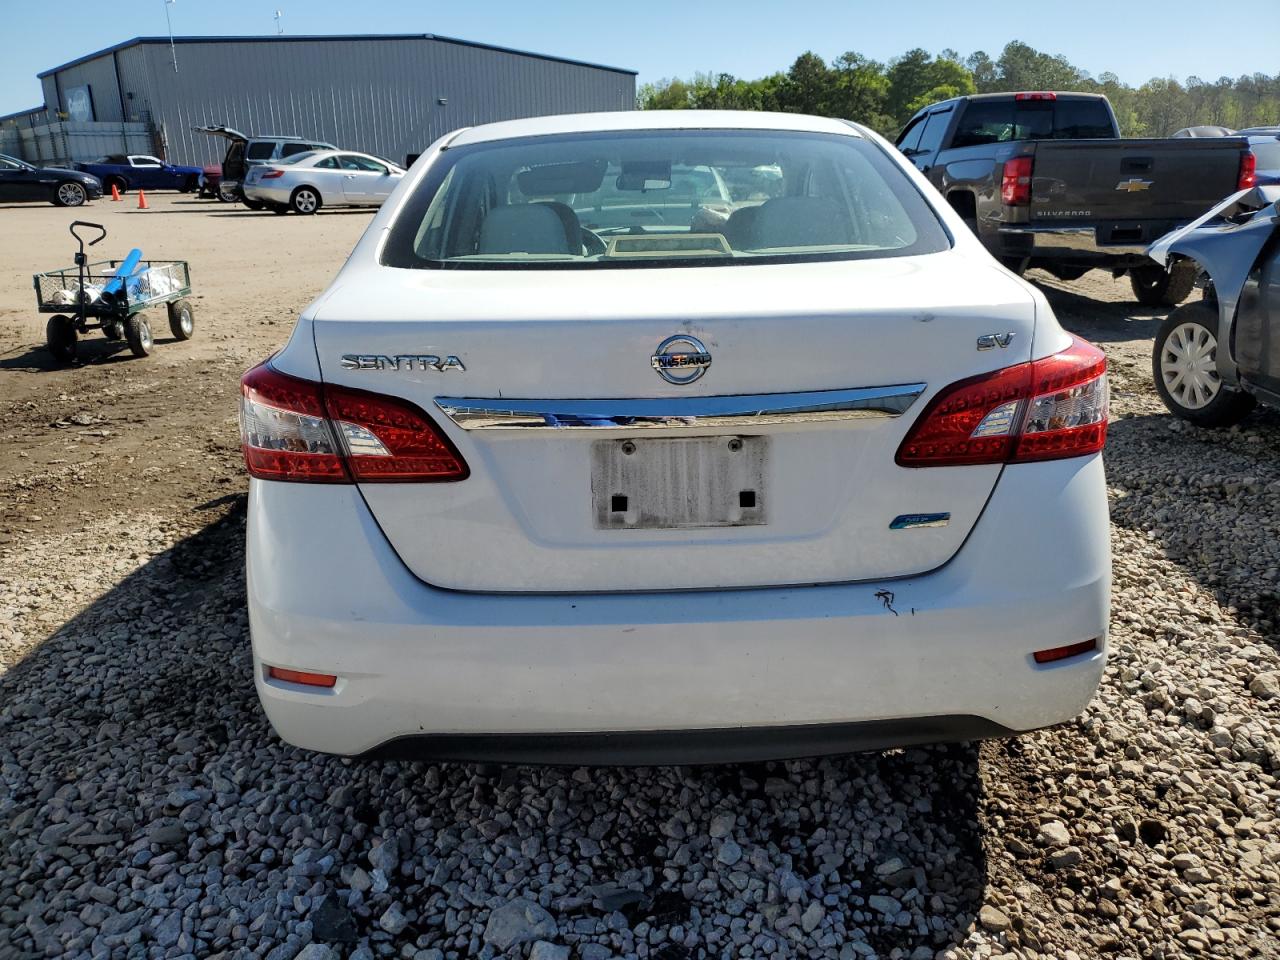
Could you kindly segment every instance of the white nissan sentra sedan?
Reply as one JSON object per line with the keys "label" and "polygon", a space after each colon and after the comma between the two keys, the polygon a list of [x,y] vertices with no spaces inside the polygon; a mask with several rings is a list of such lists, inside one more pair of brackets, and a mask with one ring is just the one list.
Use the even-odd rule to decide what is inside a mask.
{"label": "white nissan sentra sedan", "polygon": [[857,124],[792,115],[680,111],[565,116],[497,123],[451,133],[422,156],[377,216],[330,287],[303,313],[285,349],[243,376],[241,419],[250,484],[247,577],[257,690],[275,730],[292,745],[339,754],[523,761],[653,763],[789,757],[1018,733],[1073,718],[1101,679],[1108,623],[1110,560],[1103,463],[1109,401],[1103,353],[1061,329],[1043,296],[995,262],[929,184],[881,138]]}
{"label": "white nissan sentra sedan", "polygon": [[291,211],[306,215],[314,214],[326,206],[381,206],[406,174],[402,168],[371,155],[341,150],[320,150],[298,153],[270,163],[251,166],[246,173],[243,189],[246,198],[281,214]]}

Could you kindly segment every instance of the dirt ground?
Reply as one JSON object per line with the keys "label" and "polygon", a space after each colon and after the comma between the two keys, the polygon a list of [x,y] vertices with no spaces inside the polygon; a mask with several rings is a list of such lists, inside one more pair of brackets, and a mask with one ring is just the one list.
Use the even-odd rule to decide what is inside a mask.
{"label": "dirt ground", "polygon": [[[36,819],[19,812],[0,841],[0,924],[24,918],[22,903],[39,884],[58,888],[40,833],[55,789],[37,786],[30,765],[12,760],[25,724],[49,718],[47,733],[22,741],[99,815],[82,768],[100,749],[132,749],[92,707],[125,674],[139,704],[138,735],[133,783],[155,788],[154,811],[139,799],[122,831],[132,837],[161,809],[171,780],[202,782],[208,764],[265,755],[273,765],[229,774],[268,778],[294,805],[322,798],[348,775],[365,785],[371,810],[389,802],[378,770],[311,759],[278,743],[260,718],[247,665],[242,578],[245,479],[236,432],[237,376],[283,344],[298,313],[332,278],[373,215],[363,211],[280,216],[180,195],[155,195],[148,211],[104,200],[75,212],[40,204],[0,205],[0,550],[0,685],[16,708],[0,704],[0,767],[15,786],[0,810],[41,807]],[[823,768],[859,777],[905,764],[930,790],[964,884],[938,907],[933,941],[982,946],[975,957],[1018,945],[1018,957],[1088,957],[1273,956],[1280,920],[1275,903],[1278,702],[1248,699],[1248,676],[1275,667],[1280,601],[1271,576],[1235,547],[1266,543],[1280,522],[1272,491],[1280,489],[1280,415],[1261,411],[1236,431],[1191,431],[1167,416],[1151,386],[1150,341],[1166,311],[1137,306],[1126,282],[1096,272],[1069,285],[1035,273],[1064,326],[1101,345],[1110,356],[1114,420],[1107,453],[1117,568],[1112,661],[1100,699],[1078,723],[963,753],[972,783],[956,784],[931,759],[858,758]],[[75,218],[104,223],[110,236],[92,252],[118,258],[137,246],[147,258],[190,261],[197,333],[188,343],[171,340],[163,311],[152,312],[156,352],[141,361],[94,331],[81,342],[81,363],[57,369],[43,347],[45,317],[36,312],[31,274],[70,264],[75,245],[66,228]],[[1178,878],[1194,824],[1211,838],[1191,845],[1224,879],[1205,898]],[[1045,821],[1068,821],[1077,838],[1052,865],[1035,849]],[[135,660],[61,682],[62,659],[73,654],[99,664],[104,652]],[[50,907],[12,940],[40,944],[70,907]],[[402,788],[428,807],[436,789],[406,766]],[[155,623],[154,639],[113,626],[135,617]],[[105,874],[125,856],[105,842],[95,855]],[[884,938],[883,955],[907,957],[906,933]],[[44,675],[56,692],[32,703],[25,690]],[[932,819],[915,817],[903,835],[933,835]],[[1174,764],[1166,732],[1188,738]],[[203,759],[176,762],[173,743]],[[483,815],[459,807],[461,829]],[[541,789],[560,789],[558,774],[547,773]],[[466,773],[445,776],[464,793]],[[978,924],[979,906],[997,909]],[[263,950],[273,942],[253,926]]]}
{"label": "dirt ground", "polygon": [[[154,194],[148,210],[138,210],[132,194],[120,202],[100,201],[76,211],[40,204],[0,205],[0,220],[10,241],[0,245],[0,432],[0,543],[29,533],[75,531],[89,518],[120,510],[163,511],[182,524],[197,506],[246,488],[238,457],[235,419],[238,375],[283,345],[298,313],[330,280],[373,216],[366,210],[326,210],[313,217],[281,216],[178,194]],[[186,259],[190,265],[197,335],[185,344],[172,339],[163,309],[148,312],[158,347],[149,359],[135,360],[123,342],[110,342],[95,330],[80,340],[80,366],[57,369],[43,347],[46,316],[36,312],[31,274],[72,264],[76,245],[67,228],[76,219],[102,223],[110,233],[88,252],[96,259],[124,257],[135,246],[148,259]]]}

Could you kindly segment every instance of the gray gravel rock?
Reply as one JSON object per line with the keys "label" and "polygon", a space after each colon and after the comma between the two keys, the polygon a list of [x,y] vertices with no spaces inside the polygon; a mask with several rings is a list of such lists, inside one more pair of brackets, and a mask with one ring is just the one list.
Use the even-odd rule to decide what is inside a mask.
{"label": "gray gravel rock", "polygon": [[523,899],[516,899],[500,906],[490,913],[484,929],[483,940],[500,950],[507,950],[511,945],[554,936],[557,932],[557,924],[552,915],[536,903]]}

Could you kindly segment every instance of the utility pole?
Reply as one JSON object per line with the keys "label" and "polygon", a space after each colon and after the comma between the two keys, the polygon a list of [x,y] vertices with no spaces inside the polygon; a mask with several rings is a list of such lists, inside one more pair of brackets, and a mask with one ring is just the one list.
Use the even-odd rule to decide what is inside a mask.
{"label": "utility pole", "polygon": [[174,4],[177,0],[164,0],[164,6],[170,41],[172,62],[175,73],[178,73],[178,65],[176,55],[176,48],[170,14],[169,7]]}

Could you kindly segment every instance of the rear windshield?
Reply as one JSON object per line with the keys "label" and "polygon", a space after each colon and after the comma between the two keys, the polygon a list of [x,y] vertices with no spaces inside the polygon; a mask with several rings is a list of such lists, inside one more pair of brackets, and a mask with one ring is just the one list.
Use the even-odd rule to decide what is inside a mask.
{"label": "rear windshield", "polygon": [[724,264],[904,256],[945,250],[950,242],[935,214],[908,178],[876,145],[854,136],[763,131],[645,131],[537,137],[482,143],[444,151],[396,218],[382,257],[386,265],[413,268],[594,268]]}
{"label": "rear windshield", "polygon": [[247,159],[254,160],[266,160],[271,158],[275,152],[276,145],[276,141],[260,141],[249,144],[246,155]]}
{"label": "rear windshield", "polygon": [[1010,100],[972,100],[966,105],[952,140],[952,147],[964,147],[1016,140],[1081,139],[1115,138],[1116,131],[1109,111],[1104,101],[1098,99],[1014,101]]}

